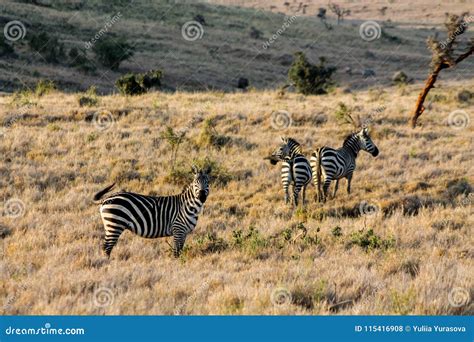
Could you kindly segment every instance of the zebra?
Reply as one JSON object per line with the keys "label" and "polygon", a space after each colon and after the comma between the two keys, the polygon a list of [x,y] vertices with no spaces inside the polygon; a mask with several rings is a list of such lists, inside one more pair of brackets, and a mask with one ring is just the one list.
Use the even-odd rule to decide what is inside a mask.
{"label": "zebra", "polygon": [[143,238],[155,238],[173,236],[174,241],[173,252],[175,257],[179,257],[183,248],[187,234],[193,231],[197,223],[198,217],[209,194],[209,181],[210,167],[200,171],[196,166],[193,166],[194,180],[180,194],[168,196],[148,196],[130,192],[121,191],[112,194],[101,200],[101,198],[113,188],[115,183],[96,193],[93,198],[94,202],[100,205],[100,212],[105,231],[105,236],[102,248],[106,256],[109,257],[122,232],[127,229]]}
{"label": "zebra", "polygon": [[[350,194],[352,177],[356,166],[356,159],[360,150],[363,150],[375,157],[379,154],[379,150],[371,138],[367,126],[358,131],[353,133],[346,137],[342,147],[338,149],[334,149],[330,147],[324,146],[313,152],[310,161],[314,176],[314,183],[317,189],[317,200],[321,202],[325,202],[331,181],[336,180],[333,197],[335,197],[338,187],[339,180],[342,178],[347,178],[347,193]],[[324,183],[321,191],[321,180]]]}
{"label": "zebra", "polygon": [[276,150],[272,154],[269,158],[271,163],[275,165],[278,161],[282,161],[281,178],[285,195],[285,203],[289,204],[289,185],[293,184],[293,202],[295,206],[298,206],[298,200],[300,191],[302,190],[302,201],[305,206],[306,186],[311,183],[312,173],[310,164],[306,157],[302,153],[300,144],[295,139],[291,138],[281,137],[282,142],[283,144]]}

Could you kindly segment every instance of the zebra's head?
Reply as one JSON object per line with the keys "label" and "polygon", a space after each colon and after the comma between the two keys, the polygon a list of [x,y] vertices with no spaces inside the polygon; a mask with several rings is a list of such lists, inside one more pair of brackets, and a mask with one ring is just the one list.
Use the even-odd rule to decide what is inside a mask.
{"label": "zebra's head", "polygon": [[374,157],[378,156],[379,152],[378,148],[372,140],[369,134],[368,128],[364,126],[356,135],[359,141],[360,148],[365,151],[369,153]]}
{"label": "zebra's head", "polygon": [[270,160],[273,165],[277,163],[279,161],[277,160],[282,160],[286,159],[290,157],[294,154],[297,153],[301,153],[301,151],[300,144],[295,140],[293,138],[281,137],[282,143],[279,148],[278,148],[272,153],[271,158]]}
{"label": "zebra's head", "polygon": [[192,168],[194,174],[194,178],[191,187],[194,197],[203,203],[205,202],[209,193],[209,175],[211,171],[210,167],[203,169],[198,169],[194,164]]}

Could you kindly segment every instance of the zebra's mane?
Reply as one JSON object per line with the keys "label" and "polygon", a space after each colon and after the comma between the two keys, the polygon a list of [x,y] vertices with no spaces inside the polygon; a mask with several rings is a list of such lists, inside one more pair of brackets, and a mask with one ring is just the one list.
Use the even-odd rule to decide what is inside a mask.
{"label": "zebra's mane", "polygon": [[350,142],[348,141],[352,139],[358,134],[355,132],[353,132],[351,133],[345,137],[343,144],[343,146],[346,145],[347,142]]}
{"label": "zebra's mane", "polygon": [[300,146],[300,143],[293,138],[287,138],[288,142],[288,145],[299,146]]}

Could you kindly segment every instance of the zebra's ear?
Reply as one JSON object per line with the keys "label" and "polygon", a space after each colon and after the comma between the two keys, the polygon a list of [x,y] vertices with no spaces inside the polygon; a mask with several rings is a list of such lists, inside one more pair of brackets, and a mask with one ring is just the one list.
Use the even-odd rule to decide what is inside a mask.
{"label": "zebra's ear", "polygon": [[369,130],[368,126],[365,126],[363,129],[363,133],[365,134],[369,134]]}
{"label": "zebra's ear", "polygon": [[195,174],[199,173],[199,171],[198,167],[194,164],[192,166],[192,172]]}
{"label": "zebra's ear", "polygon": [[208,166],[204,169],[204,173],[209,175],[212,171],[212,167],[210,165]]}
{"label": "zebra's ear", "polygon": [[287,138],[286,137],[280,136],[280,138],[283,143],[287,143]]}

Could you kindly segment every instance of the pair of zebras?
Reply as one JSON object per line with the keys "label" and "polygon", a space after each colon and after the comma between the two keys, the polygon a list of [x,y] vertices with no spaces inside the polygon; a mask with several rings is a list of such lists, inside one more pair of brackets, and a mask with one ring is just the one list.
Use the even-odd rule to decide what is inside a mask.
{"label": "pair of zebras", "polygon": [[[209,180],[210,168],[200,169],[193,166],[194,179],[179,195],[154,197],[122,191],[101,198],[113,188],[114,183],[94,195],[93,201],[100,204],[100,212],[105,231],[103,247],[105,253],[108,257],[124,230],[128,230],[142,237],[149,238],[155,238],[173,236],[174,242],[173,250],[175,258],[179,256],[183,248],[187,236],[196,226],[198,217],[209,194]],[[303,204],[305,199],[305,191],[312,178],[312,171],[318,175],[315,180],[317,186],[321,185],[321,175],[324,176],[323,197],[325,197],[331,181],[336,179],[336,193],[339,179],[344,177],[348,178],[348,192],[350,192],[350,185],[357,155],[361,149],[369,152],[374,156],[378,156],[378,149],[372,141],[366,128],[347,137],[341,149],[334,149],[327,147],[322,147],[313,153],[311,159],[311,165],[301,152],[301,146],[292,138],[283,138],[283,144],[272,156],[272,162],[283,161],[282,177],[287,203],[289,183],[294,183],[294,202],[297,206],[299,192],[303,189]]]}
{"label": "pair of zebras", "polygon": [[350,193],[352,176],[356,166],[356,159],[360,150],[368,151],[374,158],[379,154],[379,150],[372,140],[366,127],[347,136],[341,148],[337,149],[325,146],[318,149],[313,152],[309,161],[302,153],[300,144],[294,138],[281,138],[283,143],[269,158],[272,164],[282,161],[281,175],[283,187],[285,194],[285,202],[289,203],[289,185],[293,184],[293,204],[297,206],[300,192],[302,191],[302,201],[304,206],[305,202],[306,189],[312,178],[317,189],[317,200],[325,202],[328,194],[329,187],[332,181],[335,179],[334,198],[338,189],[339,180],[343,178],[347,178],[347,192]]}

